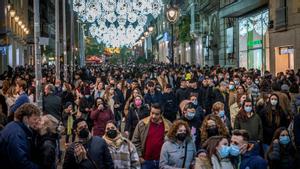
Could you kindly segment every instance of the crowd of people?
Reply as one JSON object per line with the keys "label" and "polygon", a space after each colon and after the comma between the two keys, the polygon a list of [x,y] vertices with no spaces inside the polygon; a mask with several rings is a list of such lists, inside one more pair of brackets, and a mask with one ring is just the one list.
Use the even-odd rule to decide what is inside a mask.
{"label": "crowd of people", "polygon": [[295,169],[300,168],[300,71],[288,70],[274,75],[267,71],[261,72],[255,69],[235,68],[223,68],[219,66],[206,67],[199,67],[191,65],[146,64],[148,65],[102,65],[79,68],[74,69],[74,80],[69,77],[66,81],[61,72],[61,79],[55,79],[55,66],[44,65],[42,71],[43,105],[41,109],[37,106],[35,93],[36,81],[33,67],[27,65],[9,69],[0,76],[0,161],[2,169],[55,169],[59,163],[63,169],[174,169]]}

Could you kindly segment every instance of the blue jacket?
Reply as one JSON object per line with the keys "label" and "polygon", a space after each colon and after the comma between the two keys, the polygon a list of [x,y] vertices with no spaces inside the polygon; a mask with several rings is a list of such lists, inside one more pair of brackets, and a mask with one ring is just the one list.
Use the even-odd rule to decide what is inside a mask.
{"label": "blue jacket", "polygon": [[147,93],[144,97],[145,103],[149,105],[150,105],[154,103],[160,103],[158,104],[162,105],[162,93],[158,91],[155,91],[154,95],[152,95],[149,93]]}
{"label": "blue jacket", "polygon": [[39,169],[38,165],[32,162],[31,153],[33,142],[33,134],[31,130],[26,126],[23,123],[14,121],[6,125],[4,129],[0,132],[0,160],[1,168],[4,169]]}
{"label": "blue jacket", "polygon": [[258,144],[256,144],[251,151],[249,151],[242,155],[241,158],[240,164],[238,168],[241,169],[267,169],[268,165],[267,166],[267,161],[265,160],[260,156],[259,155],[259,148]]}
{"label": "blue jacket", "polygon": [[26,93],[25,92],[23,93],[19,96],[15,102],[15,104],[11,107],[10,112],[14,112],[13,113],[22,105],[26,103],[29,103],[30,102],[28,97]]}

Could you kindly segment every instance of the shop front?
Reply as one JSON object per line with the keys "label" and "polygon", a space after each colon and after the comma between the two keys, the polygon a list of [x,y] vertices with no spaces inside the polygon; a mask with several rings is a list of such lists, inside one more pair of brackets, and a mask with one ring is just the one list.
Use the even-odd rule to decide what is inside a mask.
{"label": "shop front", "polygon": [[239,67],[245,67],[248,69],[252,68],[261,70],[263,73],[265,70],[269,70],[269,35],[268,30],[269,14],[269,10],[263,10],[254,14],[239,18],[238,22],[239,24]]}

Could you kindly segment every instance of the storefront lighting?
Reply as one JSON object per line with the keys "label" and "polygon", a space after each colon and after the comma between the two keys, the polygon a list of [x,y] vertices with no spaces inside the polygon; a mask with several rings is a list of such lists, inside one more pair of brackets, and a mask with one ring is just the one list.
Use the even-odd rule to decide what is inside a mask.
{"label": "storefront lighting", "polygon": [[24,33],[29,34],[29,30],[28,30]]}
{"label": "storefront lighting", "polygon": [[19,21],[18,24],[20,27],[22,25],[22,21]]}
{"label": "storefront lighting", "polygon": [[12,9],[11,11],[10,9],[10,13],[11,17],[14,17],[16,15],[16,11]]}
{"label": "storefront lighting", "polygon": [[145,31],[147,32],[144,32],[144,36],[147,37],[149,36],[149,32]]}
{"label": "storefront lighting", "polygon": [[23,23],[21,26],[21,27],[24,31],[25,26]]}
{"label": "storefront lighting", "polygon": [[167,18],[170,23],[172,24],[176,23],[179,17],[179,8],[175,6],[171,6],[167,9],[166,14]]}

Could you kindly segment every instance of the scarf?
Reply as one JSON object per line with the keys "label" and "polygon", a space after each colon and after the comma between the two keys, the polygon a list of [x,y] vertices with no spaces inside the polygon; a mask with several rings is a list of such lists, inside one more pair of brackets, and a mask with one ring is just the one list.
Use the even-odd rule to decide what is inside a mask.
{"label": "scarf", "polygon": [[124,139],[123,138],[121,135],[122,134],[118,134],[116,138],[112,139],[110,138],[105,134],[103,137],[103,138],[106,142],[107,144],[112,146],[117,149],[121,147],[122,144]]}

